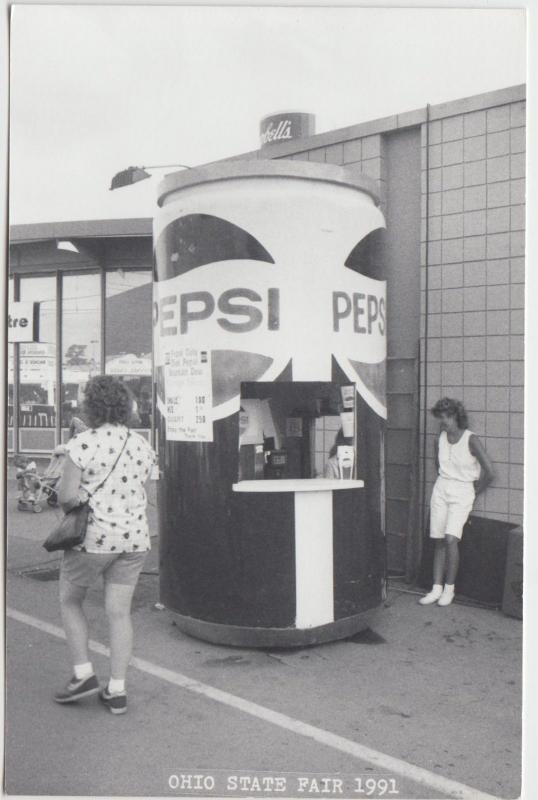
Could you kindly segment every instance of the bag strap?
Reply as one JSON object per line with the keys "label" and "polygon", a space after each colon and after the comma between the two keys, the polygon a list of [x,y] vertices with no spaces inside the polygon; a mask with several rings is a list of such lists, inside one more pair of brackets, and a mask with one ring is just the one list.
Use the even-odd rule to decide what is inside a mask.
{"label": "bag strap", "polygon": [[96,488],[92,494],[86,490],[88,497],[93,497],[102,487],[108,479],[114,470],[119,460],[125,449],[128,440],[131,432],[127,429],[127,435],[123,445],[112,467],[109,472],[106,476]]}

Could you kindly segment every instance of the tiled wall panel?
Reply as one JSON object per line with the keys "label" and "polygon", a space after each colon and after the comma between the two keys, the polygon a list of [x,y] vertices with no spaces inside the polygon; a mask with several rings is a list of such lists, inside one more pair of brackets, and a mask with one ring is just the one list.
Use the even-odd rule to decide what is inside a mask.
{"label": "tiled wall panel", "polygon": [[[447,104],[442,113],[450,113],[450,105],[463,112],[430,121],[427,135],[425,122],[421,126],[421,274],[420,278],[421,340],[421,405],[430,408],[440,396],[449,395],[462,399],[469,412],[471,428],[481,437],[496,467],[496,480],[487,493],[477,499],[475,514],[520,524],[523,515],[524,355],[525,206],[525,101],[518,98],[511,103],[508,89],[501,104],[467,111],[465,101]],[[385,130],[352,138],[285,157],[356,166],[376,181],[383,211],[387,213],[387,175],[386,136],[396,132],[388,123]],[[426,470],[426,495],[427,500],[435,479],[433,448],[438,424],[427,416],[427,458],[420,471]],[[427,330],[427,370],[424,362],[426,326]],[[494,102],[500,93],[491,93]]]}
{"label": "tiled wall panel", "polygon": [[[462,400],[468,409],[471,429],[480,435],[496,467],[496,480],[476,502],[475,513],[481,516],[520,523],[523,515],[523,423],[525,191],[525,102],[519,101],[429,122],[429,132],[422,126],[422,201],[421,354],[427,353],[427,365],[422,361],[421,374],[426,375],[421,400],[428,408],[441,396],[452,395]],[[427,498],[436,478],[432,452],[437,425],[429,418],[426,426],[430,438],[426,462]]]}

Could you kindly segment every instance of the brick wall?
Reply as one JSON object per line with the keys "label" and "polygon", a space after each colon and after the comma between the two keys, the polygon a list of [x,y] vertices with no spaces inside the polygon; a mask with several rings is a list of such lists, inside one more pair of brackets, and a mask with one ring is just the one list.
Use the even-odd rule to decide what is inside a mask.
{"label": "brick wall", "polygon": [[[428,300],[427,387],[422,387],[422,401],[429,409],[438,398],[445,395],[462,399],[469,413],[470,428],[481,437],[496,467],[496,481],[475,503],[475,514],[491,518],[521,522],[523,511],[524,246],[525,232],[525,101],[518,101],[435,119],[429,123],[429,201],[427,210],[426,125],[422,125],[421,352],[425,350],[426,268],[428,272]],[[428,415],[426,473],[428,498],[435,476],[433,445],[437,430],[436,421]],[[426,210],[429,240],[426,266]]]}

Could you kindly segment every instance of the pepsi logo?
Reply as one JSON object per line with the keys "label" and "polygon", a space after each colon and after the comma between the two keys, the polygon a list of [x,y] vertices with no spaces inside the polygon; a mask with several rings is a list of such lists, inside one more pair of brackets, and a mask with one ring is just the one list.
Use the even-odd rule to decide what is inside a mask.
{"label": "pepsi logo", "polygon": [[364,226],[367,232],[343,251],[338,237],[328,238],[324,229],[316,228],[321,247],[307,238],[300,248],[296,240],[283,258],[281,235],[276,247],[263,234],[264,224],[256,225],[257,235],[227,219],[207,214],[188,214],[175,218],[162,227],[155,246],[156,265],[153,316],[155,336],[158,392],[165,408],[164,363],[171,344],[211,351],[212,417],[214,421],[239,411],[240,384],[244,381],[275,380],[291,365],[292,380],[330,380],[333,357],[372,408],[382,416],[386,415],[384,384],[386,349],[386,311],[385,282],[371,276],[377,272],[367,242],[382,224],[382,216],[376,211]]}

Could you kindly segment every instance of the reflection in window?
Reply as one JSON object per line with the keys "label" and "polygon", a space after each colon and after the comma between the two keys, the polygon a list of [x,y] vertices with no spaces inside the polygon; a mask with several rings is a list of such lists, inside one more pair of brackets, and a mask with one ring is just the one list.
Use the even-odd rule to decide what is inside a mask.
{"label": "reflection in window", "polygon": [[100,373],[101,287],[100,273],[84,274],[64,275],[62,286],[62,383],[61,422],[63,429],[68,429],[74,417],[80,417],[84,385],[90,377]]}
{"label": "reflection in window", "polygon": [[[22,278],[20,284],[20,301],[40,302],[39,343],[20,343],[20,391],[19,406],[20,412],[19,423],[22,428],[54,428],[56,422],[55,415],[56,389],[56,280],[54,276]],[[25,449],[32,449],[31,437],[25,437]]]}
{"label": "reflection in window", "polygon": [[126,271],[120,270],[106,272],[105,355],[105,373],[118,376],[129,386],[135,398],[136,403],[133,423],[134,427],[150,429],[152,421],[152,347],[151,330],[152,276],[150,271]]}

